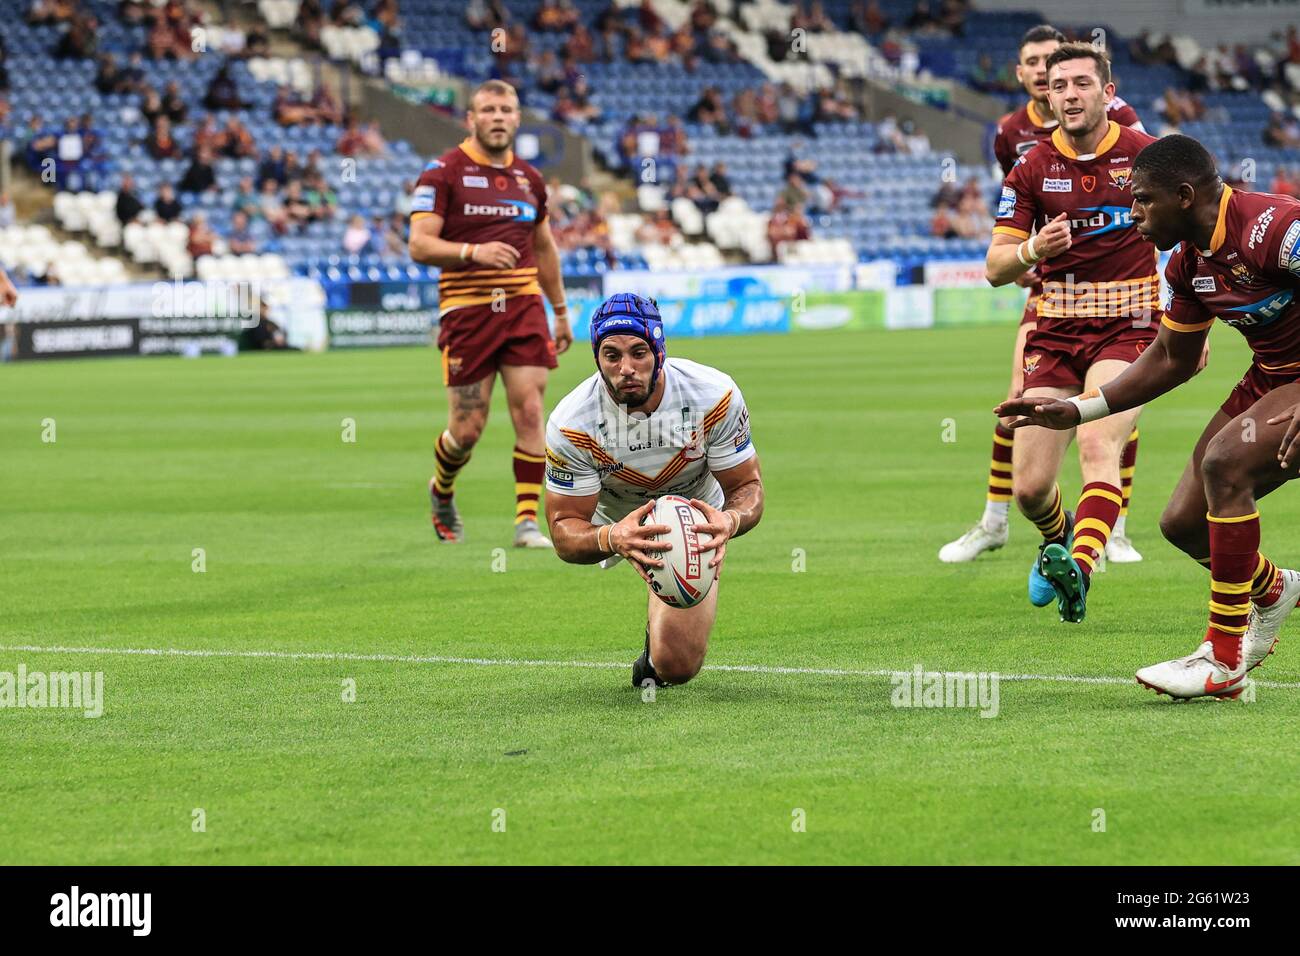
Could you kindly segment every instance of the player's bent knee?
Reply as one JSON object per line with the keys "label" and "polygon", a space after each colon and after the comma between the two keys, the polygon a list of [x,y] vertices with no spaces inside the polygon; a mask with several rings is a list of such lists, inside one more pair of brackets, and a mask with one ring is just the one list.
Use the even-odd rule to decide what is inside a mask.
{"label": "player's bent knee", "polygon": [[660,678],[670,684],[679,685],[686,683],[699,673],[703,663],[702,656],[671,651],[666,653],[662,652],[653,656],[652,661],[656,672]]}
{"label": "player's bent knee", "polygon": [[1238,444],[1231,439],[1226,441],[1216,437],[1207,447],[1202,459],[1201,470],[1203,484],[1210,495],[1229,493],[1254,486],[1239,447],[1233,447]]}
{"label": "player's bent knee", "polygon": [[1020,476],[1013,476],[1013,495],[1022,513],[1036,513],[1042,511],[1044,507],[1050,506],[1052,496],[1055,483],[1035,476],[1028,476],[1021,480]]}

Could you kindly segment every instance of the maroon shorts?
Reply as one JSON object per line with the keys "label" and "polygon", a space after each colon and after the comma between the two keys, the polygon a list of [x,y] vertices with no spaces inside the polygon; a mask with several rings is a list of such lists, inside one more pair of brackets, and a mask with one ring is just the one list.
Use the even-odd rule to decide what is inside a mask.
{"label": "maroon shorts", "polygon": [[470,306],[454,310],[442,316],[438,341],[442,356],[444,384],[450,386],[473,384],[495,374],[500,366],[535,366],[553,369],[557,367],[555,344],[548,327],[545,310],[540,296],[533,294],[506,299],[504,310],[495,312],[490,305]]}
{"label": "maroon shorts", "polygon": [[1159,328],[1153,323],[1135,328],[1130,318],[1110,325],[1069,331],[1038,326],[1028,333],[1024,350],[1023,388],[1051,387],[1082,390],[1087,371],[1099,361],[1111,359],[1133,362],[1154,339]]}
{"label": "maroon shorts", "polygon": [[1266,371],[1256,364],[1252,364],[1245,375],[1229,394],[1220,410],[1234,418],[1248,410],[1258,401],[1270,392],[1280,387],[1300,381],[1300,367],[1272,372]]}

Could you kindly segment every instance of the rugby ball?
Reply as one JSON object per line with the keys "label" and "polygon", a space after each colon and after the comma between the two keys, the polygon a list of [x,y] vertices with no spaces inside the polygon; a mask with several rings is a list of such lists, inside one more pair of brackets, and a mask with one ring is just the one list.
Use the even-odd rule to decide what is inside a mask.
{"label": "rugby ball", "polygon": [[676,608],[689,608],[704,600],[713,584],[717,570],[707,566],[714,556],[712,551],[700,553],[699,547],[710,541],[708,534],[698,535],[694,528],[708,522],[703,513],[690,504],[689,500],[675,495],[666,495],[657,499],[655,507],[642,523],[667,526],[670,530],[656,539],[669,542],[672,546],[670,550],[659,554],[665,565],[661,568],[647,567],[651,590],[665,603]]}

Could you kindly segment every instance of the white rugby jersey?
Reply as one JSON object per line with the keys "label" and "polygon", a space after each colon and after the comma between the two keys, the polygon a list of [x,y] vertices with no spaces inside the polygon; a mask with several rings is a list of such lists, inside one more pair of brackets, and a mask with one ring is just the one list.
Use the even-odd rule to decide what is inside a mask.
{"label": "white rugby jersey", "polygon": [[547,428],[546,471],[548,493],[575,496],[600,494],[594,523],[615,523],[649,500],[668,493],[703,500],[720,509],[725,498],[712,473],[737,466],[756,455],[750,434],[748,414],[741,392],[729,375],[686,359],[669,357],[664,364],[665,392],[657,409],[648,416],[638,412],[630,415],[610,395],[599,373],[589,377],[563,399],[549,416]]}

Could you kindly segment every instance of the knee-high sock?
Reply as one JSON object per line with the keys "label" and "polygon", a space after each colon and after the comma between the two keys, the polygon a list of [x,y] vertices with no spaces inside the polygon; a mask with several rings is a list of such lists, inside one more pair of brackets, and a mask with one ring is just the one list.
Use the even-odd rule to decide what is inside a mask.
{"label": "knee-high sock", "polygon": [[454,482],[457,475],[470,458],[470,452],[462,449],[452,437],[449,431],[444,430],[435,443],[435,453],[436,467],[433,485],[434,495],[444,503],[451,500],[454,492]]}
{"label": "knee-high sock", "polygon": [[985,523],[1005,523],[1008,517],[1009,505],[1012,494],[1012,451],[1015,432],[998,422],[995,427],[986,504],[984,516]]}
{"label": "knee-high sock", "polygon": [[1120,512],[1122,502],[1121,489],[1106,482],[1089,482],[1082,490],[1075,516],[1072,556],[1085,576],[1089,576],[1100,558]]}
{"label": "knee-high sock", "polygon": [[515,523],[518,524],[526,520],[536,520],[545,464],[545,456],[528,453],[516,445],[513,452],[513,466],[515,481],[516,503],[516,512]]}
{"label": "knee-high sock", "polygon": [[1051,504],[1040,514],[1027,516],[1033,522],[1047,542],[1059,541],[1063,539],[1066,520],[1059,485],[1053,489],[1053,496]]}
{"label": "knee-high sock", "polygon": [[1121,494],[1122,500],[1118,518],[1114,527],[1114,534],[1124,534],[1131,496],[1133,479],[1135,472],[1138,449],[1139,431],[1135,425],[1122,453],[1120,464]]}
{"label": "knee-high sock", "polygon": [[1242,638],[1247,629],[1252,591],[1257,590],[1264,594],[1272,587],[1277,573],[1276,567],[1259,553],[1260,531],[1259,515],[1257,511],[1244,516],[1216,516],[1208,513],[1211,551],[1211,596],[1209,604],[1210,615],[1206,638],[1213,645],[1215,658],[1230,669],[1240,664]]}

